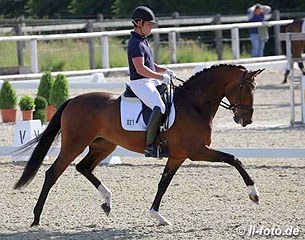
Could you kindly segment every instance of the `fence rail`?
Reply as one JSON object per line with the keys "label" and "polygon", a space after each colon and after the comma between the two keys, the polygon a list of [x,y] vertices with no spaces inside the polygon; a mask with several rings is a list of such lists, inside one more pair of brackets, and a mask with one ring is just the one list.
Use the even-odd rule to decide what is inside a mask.
{"label": "fence rail", "polygon": [[[176,46],[177,42],[176,37],[177,33],[193,32],[216,31],[231,30],[231,46],[234,59],[240,59],[239,30],[240,29],[255,27],[275,27],[275,43],[278,47],[280,45],[279,32],[278,26],[285,25],[290,23],[294,20],[279,20],[277,21],[273,21],[245,23],[222,24],[205,26],[177,27],[161,28],[153,29],[155,53],[158,52],[159,46],[159,34],[168,34],[169,41],[170,61],[172,63],[177,63],[176,52],[177,47]],[[109,69],[109,37],[122,36],[128,36],[131,30],[119,30],[117,31],[108,31],[85,33],[56,34],[44,35],[14,36],[0,37],[0,41],[14,41],[18,42],[23,41],[30,41],[30,47],[31,73],[39,73],[38,62],[38,56],[37,41],[72,39],[78,39],[85,38],[87,39],[100,38],[100,51],[102,62],[102,68]],[[94,61],[93,41],[87,41],[90,43],[88,51],[92,53],[89,60],[90,63]]]}

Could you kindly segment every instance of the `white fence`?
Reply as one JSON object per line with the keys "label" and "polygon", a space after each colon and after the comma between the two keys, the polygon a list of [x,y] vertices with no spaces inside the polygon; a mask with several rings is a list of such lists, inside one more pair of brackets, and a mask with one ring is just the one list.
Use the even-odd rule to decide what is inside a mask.
{"label": "white fence", "polygon": [[[225,147],[221,148],[214,148],[217,150],[225,152],[233,155],[240,158],[305,158],[305,149],[301,148],[248,148],[250,147],[240,148]],[[144,154],[142,154],[130,151],[121,147],[117,147],[117,149],[109,156],[128,157],[144,157]],[[11,146],[4,147],[0,147],[0,157],[10,157],[14,156],[14,151],[18,148]],[[48,156],[57,157],[59,153],[60,149],[59,147],[51,147],[47,154]],[[79,157],[84,157],[88,150],[86,149]],[[18,157],[14,157],[15,160],[18,161]],[[23,155],[22,157],[23,161],[25,160]]]}
{"label": "white fence", "polygon": [[[17,36],[4,37],[0,37],[0,41],[30,41],[30,45],[31,73],[39,73],[38,62],[38,56],[37,41],[55,40],[88,38],[89,39],[96,38],[100,38],[100,51],[102,62],[102,68],[109,69],[109,37],[120,36],[126,36],[130,34],[130,30],[120,30],[118,31],[109,31],[86,33],[57,34],[45,35]],[[206,26],[184,27],[177,27],[163,28],[153,29],[152,34],[155,36],[159,34],[168,34],[169,41],[170,57],[171,63],[176,63],[176,33],[195,32],[213,31],[222,30],[231,30],[231,44],[233,56],[234,59],[240,59],[240,50],[239,29],[255,27],[266,27],[279,26],[288,24],[292,22],[292,20],[279,20],[277,21],[272,21],[249,23],[245,23],[223,24]]]}

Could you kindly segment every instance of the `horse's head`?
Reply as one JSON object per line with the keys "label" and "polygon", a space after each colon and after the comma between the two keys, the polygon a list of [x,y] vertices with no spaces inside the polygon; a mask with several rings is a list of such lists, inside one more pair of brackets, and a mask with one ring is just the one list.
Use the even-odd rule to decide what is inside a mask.
{"label": "horse's head", "polygon": [[229,107],[232,111],[234,115],[234,121],[244,127],[247,125],[252,123],[253,108],[253,104],[254,90],[256,85],[255,78],[260,73],[265,69],[261,69],[251,72],[253,71],[249,72],[245,69],[241,69],[240,74],[238,81],[232,81],[226,86],[225,93],[226,98],[230,101],[230,107]]}

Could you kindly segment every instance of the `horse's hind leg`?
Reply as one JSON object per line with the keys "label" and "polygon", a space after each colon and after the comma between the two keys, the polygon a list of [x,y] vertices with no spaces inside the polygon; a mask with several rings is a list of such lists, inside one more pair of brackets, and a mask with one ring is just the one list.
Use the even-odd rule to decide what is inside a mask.
{"label": "horse's hind leg", "polygon": [[93,171],[100,161],[104,159],[114,151],[116,147],[116,145],[109,142],[101,138],[99,138],[89,145],[89,153],[77,164],[76,169],[86,177],[98,190],[103,196],[105,200],[106,201],[102,204],[102,208],[107,216],[109,215],[111,208],[111,192],[102,182],[98,180],[92,172],[94,172]]}
{"label": "horse's hind leg", "polygon": [[48,195],[51,188],[56,182],[56,181],[78,154],[74,156],[66,154],[65,155],[62,151],[50,168],[46,171],[44,183],[38,200],[35,206],[34,211],[34,220],[31,226],[39,225],[41,213]]}

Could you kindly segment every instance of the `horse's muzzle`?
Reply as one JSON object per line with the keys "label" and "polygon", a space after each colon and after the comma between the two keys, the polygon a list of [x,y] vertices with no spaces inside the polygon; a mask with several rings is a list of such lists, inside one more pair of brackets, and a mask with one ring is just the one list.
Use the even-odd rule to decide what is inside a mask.
{"label": "horse's muzzle", "polygon": [[251,116],[247,115],[237,114],[239,115],[234,115],[234,118],[233,118],[236,123],[242,125],[240,126],[244,127],[252,123],[252,114]]}

